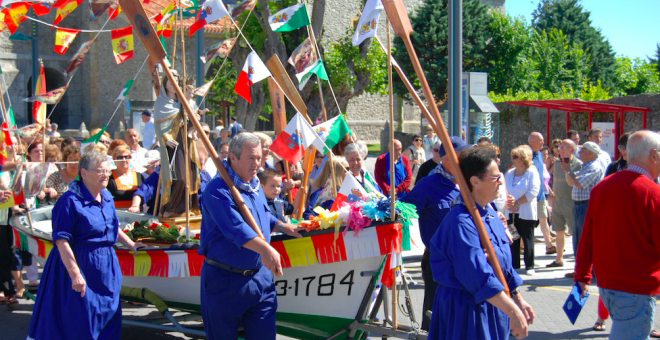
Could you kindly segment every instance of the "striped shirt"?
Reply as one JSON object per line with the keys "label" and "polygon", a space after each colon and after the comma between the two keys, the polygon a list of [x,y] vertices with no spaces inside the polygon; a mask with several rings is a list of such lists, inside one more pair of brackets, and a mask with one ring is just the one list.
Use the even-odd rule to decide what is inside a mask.
{"label": "striped shirt", "polygon": [[576,186],[573,186],[572,193],[572,199],[575,201],[584,201],[588,200],[592,188],[603,178],[604,172],[599,163],[597,158],[589,161],[583,164],[581,170],[575,172],[576,178],[582,187],[581,189]]}

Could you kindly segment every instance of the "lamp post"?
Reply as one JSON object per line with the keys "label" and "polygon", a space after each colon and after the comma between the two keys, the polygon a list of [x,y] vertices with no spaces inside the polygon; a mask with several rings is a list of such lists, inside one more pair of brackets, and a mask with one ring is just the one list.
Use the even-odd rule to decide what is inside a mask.
{"label": "lamp post", "polygon": [[[8,39],[22,41],[31,40],[31,44],[32,72],[32,95],[36,94],[35,86],[36,88],[36,81],[39,73],[38,52],[38,26],[36,22],[32,21],[31,26],[31,36],[28,36],[21,32],[17,32],[11,35]],[[28,113],[27,116],[29,125],[33,123],[33,119],[32,115]],[[32,107],[32,103],[29,104],[29,106]]]}

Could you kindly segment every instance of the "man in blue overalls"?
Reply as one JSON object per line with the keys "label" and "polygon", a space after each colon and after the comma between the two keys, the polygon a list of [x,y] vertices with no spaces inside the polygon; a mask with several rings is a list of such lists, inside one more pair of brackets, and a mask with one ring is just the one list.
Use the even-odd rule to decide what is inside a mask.
{"label": "man in blue overalls", "polygon": [[224,165],[265,238],[260,238],[254,229],[241,216],[226,184],[221,178],[217,177],[209,182],[202,196],[202,216],[199,254],[205,255],[205,259],[201,273],[201,310],[208,339],[228,339],[235,340],[240,326],[245,329],[245,338],[260,340],[275,339],[276,334],[275,321],[275,314],[277,307],[276,295],[273,282],[273,274],[282,276],[282,267],[280,261],[280,254],[269,244],[271,231],[278,231],[293,236],[300,237],[297,226],[282,223],[270,214],[265,198],[256,175],[261,163],[262,150],[259,138],[251,133],[243,132],[233,138],[230,144],[229,156]]}

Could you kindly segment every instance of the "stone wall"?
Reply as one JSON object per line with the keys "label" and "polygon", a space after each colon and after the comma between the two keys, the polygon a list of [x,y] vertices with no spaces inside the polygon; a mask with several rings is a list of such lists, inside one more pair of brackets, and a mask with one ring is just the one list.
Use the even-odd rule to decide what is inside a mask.
{"label": "stone wall", "polygon": [[[551,110],[550,137],[546,136],[546,109],[522,106],[505,103],[495,103],[500,112],[500,136],[499,145],[502,155],[501,163],[503,168],[507,168],[510,163],[509,155],[511,150],[518,145],[527,144],[527,138],[530,132],[535,131],[541,132],[547,141],[556,138],[565,139],[566,125],[566,111]],[[617,97],[601,102],[606,103],[642,107],[652,109],[647,115],[646,129],[655,130],[660,130],[660,94],[642,94],[631,96]],[[585,142],[588,131],[588,113],[579,112],[570,114],[570,129],[578,130],[580,135],[581,143]],[[642,114],[637,112],[630,112],[625,115],[624,132],[629,132],[642,129]],[[592,122],[613,122],[613,113],[593,113]]]}

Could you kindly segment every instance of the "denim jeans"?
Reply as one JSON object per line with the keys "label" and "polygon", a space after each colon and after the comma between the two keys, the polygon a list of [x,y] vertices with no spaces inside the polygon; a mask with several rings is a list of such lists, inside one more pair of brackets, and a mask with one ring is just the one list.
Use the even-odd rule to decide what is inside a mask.
{"label": "denim jeans", "polygon": [[654,296],[650,295],[636,294],[604,288],[599,288],[601,297],[612,318],[612,324],[609,339],[612,340],[624,339],[629,340],[638,340],[649,339],[649,335],[653,323],[656,300]]}
{"label": "denim jeans", "polygon": [[580,203],[575,203],[573,207],[574,223],[574,231],[572,237],[572,242],[574,255],[577,254],[577,250],[582,229],[587,208],[588,202],[589,201],[585,201]]}

